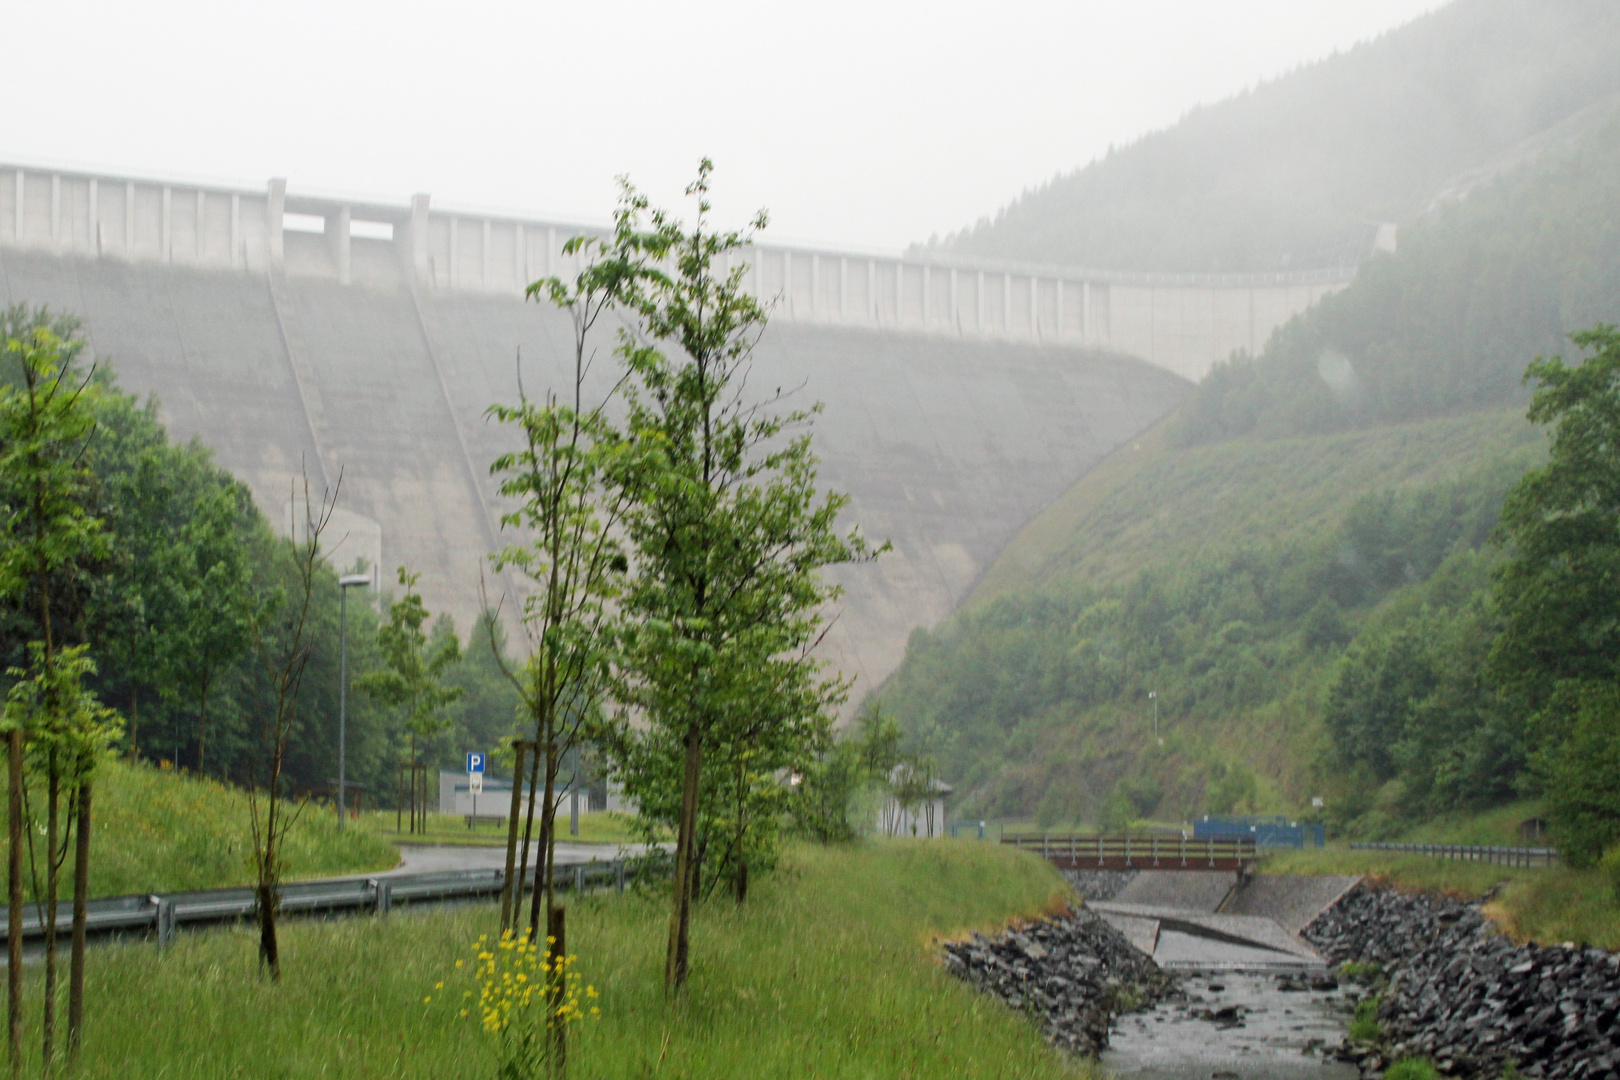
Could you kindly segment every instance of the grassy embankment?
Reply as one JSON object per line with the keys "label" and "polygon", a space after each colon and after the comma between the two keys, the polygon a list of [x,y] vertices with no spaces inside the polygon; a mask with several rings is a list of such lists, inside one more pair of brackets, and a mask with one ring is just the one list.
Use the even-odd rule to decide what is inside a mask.
{"label": "grassy embankment", "polygon": [[[1620,885],[1599,869],[1576,870],[1563,867],[1509,867],[1390,851],[1355,850],[1335,843],[1324,850],[1275,852],[1267,857],[1264,869],[1266,873],[1361,874],[1404,890],[1437,892],[1468,898],[1493,894],[1486,912],[1515,939],[1552,943],[1571,941],[1620,950]],[[1415,843],[1520,846],[1517,823],[1538,813],[1540,807],[1534,802],[1518,802],[1474,814],[1445,815],[1410,831],[1401,841]]]}
{"label": "grassy embankment", "polygon": [[[483,819],[470,829],[462,815],[432,813],[427,815],[426,832],[400,832],[396,812],[389,810],[369,812],[362,816],[362,824],[369,833],[390,843],[477,846],[504,846],[508,832],[504,822]],[[578,836],[569,833],[569,822],[566,810],[558,815],[559,842],[611,844],[639,842],[641,838],[632,815],[607,811],[581,814]],[[539,826],[537,818],[534,828],[537,835]]]}
{"label": "grassy embankment", "polygon": [[[1060,875],[1036,857],[987,844],[899,840],[828,849],[797,846],[741,909],[724,899],[699,906],[694,925],[694,969],[687,997],[671,1008],[660,989],[668,906],[663,898],[605,894],[569,904],[569,944],[585,979],[600,992],[601,1017],[582,1026],[569,1064],[575,1077],[1074,1077],[1077,1065],[1046,1046],[1031,1023],[944,973],[932,956],[933,938],[1048,910],[1068,894]],[[283,982],[273,986],[255,971],[255,939],[247,929],[184,935],[165,957],[142,945],[96,950],[88,973],[88,1031],[82,1077],[399,1077],[494,1076],[493,1057],[477,1026],[457,1016],[468,980],[453,964],[496,922],[493,905],[329,922],[287,921],[282,928]]]}
{"label": "grassy embankment", "polygon": [[[246,795],[221,783],[113,760],[100,773],[95,787],[90,892],[93,897],[221,887],[251,883],[251,829]],[[397,850],[362,830],[337,831],[335,817],[311,805],[288,834],[285,849],[287,880],[389,869],[398,863]],[[63,873],[62,897],[71,897],[71,858]],[[36,858],[43,882],[44,837],[36,837]],[[38,815],[43,818],[42,793],[31,789],[30,796]],[[0,857],[8,845],[0,833]]]}

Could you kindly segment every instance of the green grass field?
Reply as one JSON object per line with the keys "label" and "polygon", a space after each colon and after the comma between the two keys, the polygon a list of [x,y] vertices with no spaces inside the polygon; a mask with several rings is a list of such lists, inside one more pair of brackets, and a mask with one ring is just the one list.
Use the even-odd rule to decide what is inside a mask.
{"label": "green grass field", "polygon": [[[251,832],[246,795],[217,782],[114,760],[103,768],[95,788],[90,893],[94,897],[243,885],[251,882]],[[397,849],[358,828],[339,832],[334,815],[312,804],[302,813],[285,841],[286,877],[290,880],[391,868],[399,863]],[[43,837],[36,837],[37,859],[43,881]],[[62,896],[71,896],[70,874],[64,872]],[[30,792],[39,816],[43,817],[42,796]],[[0,831],[0,854],[8,848],[5,836]]]}
{"label": "green grass field", "polygon": [[[662,898],[608,894],[569,902],[569,944],[582,974],[599,992],[600,1019],[584,1023],[571,1054],[572,1076],[717,1078],[1074,1077],[1087,1069],[1049,1048],[1029,1021],[945,974],[934,957],[935,936],[994,926],[1058,905],[1068,892],[1058,873],[1038,859],[987,844],[893,840],[836,848],[793,847],[742,909],[725,899],[701,905],[694,922],[693,976],[686,997],[673,1007],[663,1000],[661,977],[668,907]],[[184,935],[166,956],[140,945],[97,948],[89,962],[84,1078],[494,1077],[494,1060],[478,1028],[458,1016],[466,975],[453,967],[480,934],[495,929],[492,905],[320,922],[283,923],[285,979],[274,986],[255,972],[255,938],[247,928]],[[30,971],[29,1002],[37,1024],[38,972]]]}

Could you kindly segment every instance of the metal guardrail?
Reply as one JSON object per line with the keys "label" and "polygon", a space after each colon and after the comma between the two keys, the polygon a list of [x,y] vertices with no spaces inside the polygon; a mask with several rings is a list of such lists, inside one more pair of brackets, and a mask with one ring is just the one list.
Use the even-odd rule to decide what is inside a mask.
{"label": "metal guardrail", "polygon": [[1257,849],[1253,839],[1239,837],[1192,839],[1182,836],[1157,836],[1054,835],[1044,834],[1039,836],[1003,836],[1001,842],[1023,850],[1035,851],[1058,866],[1076,869],[1199,869],[1242,870],[1257,860]]}
{"label": "metal guardrail", "polygon": [[[366,912],[383,915],[396,905],[456,901],[498,895],[503,888],[503,869],[373,876],[284,884],[278,911],[284,915]],[[199,891],[113,897],[89,901],[86,925],[89,934],[137,933],[155,935],[160,948],[168,944],[179,925],[231,922],[253,918],[257,904],[252,888],[231,888]],[[557,866],[559,889],[582,892],[592,885],[611,884],[622,893],[626,882],[626,859]],[[27,903],[21,929],[24,939],[44,936],[40,904]],[[69,900],[58,905],[58,934],[64,940],[71,924],[72,904]],[[8,914],[0,910],[0,940],[9,940],[10,927]],[[525,887],[533,887],[534,872],[525,875]]]}
{"label": "metal guardrail", "polygon": [[1531,867],[1538,866],[1552,867],[1558,863],[1560,856],[1557,849],[1545,847],[1519,847],[1470,845],[1369,842],[1350,842],[1350,849],[1414,853],[1433,857],[1478,862],[1496,865]]}

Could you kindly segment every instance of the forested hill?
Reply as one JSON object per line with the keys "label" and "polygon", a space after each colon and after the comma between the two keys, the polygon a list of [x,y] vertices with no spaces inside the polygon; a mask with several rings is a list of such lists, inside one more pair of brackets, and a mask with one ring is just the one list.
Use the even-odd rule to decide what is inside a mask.
{"label": "forested hill", "polygon": [[[1329,821],[1365,832],[1394,831],[1413,816],[1507,799],[1539,784],[1534,733],[1482,674],[1502,623],[1492,598],[1492,570],[1504,556],[1491,540],[1506,492],[1545,456],[1545,433],[1524,420],[1523,369],[1539,351],[1579,355],[1563,334],[1620,316],[1620,120],[1496,180],[1424,223],[1397,254],[1376,261],[1347,289],[1285,327],[1258,358],[1235,360],[1211,375],[1179,413],[1115,453],[1022,532],[955,617],[912,637],[905,662],[879,696],[920,752],[933,756],[959,793],[961,814],[1115,823],[1230,811],[1310,813],[1310,799],[1323,796]],[[1163,745],[1151,736],[1156,690]]]}
{"label": "forested hill", "polygon": [[1359,46],[1214,105],[1196,109],[1178,123],[1026,193],[995,216],[942,241],[957,253],[1053,264],[1164,271],[1257,271],[1336,264],[1364,253],[1373,222],[1413,222],[1438,196],[1580,130],[1612,111],[1620,84],[1620,6],[1609,0],[1460,0]]}

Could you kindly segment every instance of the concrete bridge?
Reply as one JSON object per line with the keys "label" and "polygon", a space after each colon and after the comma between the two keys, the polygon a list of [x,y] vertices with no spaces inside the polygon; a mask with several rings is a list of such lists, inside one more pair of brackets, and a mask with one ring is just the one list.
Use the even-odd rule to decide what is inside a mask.
{"label": "concrete bridge", "polygon": [[[81,315],[95,352],[110,358],[125,388],[157,395],[175,437],[200,436],[250,487],[275,522],[297,521],[291,498],[302,463],[318,486],[345,477],[333,558],[346,566],[361,554],[388,573],[402,561],[424,572],[424,599],[469,627],[487,554],[499,545],[498,500],[486,466],[512,439],[483,420],[488,405],[515,399],[518,353],[530,388],[559,384],[569,369],[567,320],[520,297],[528,280],[571,270],[559,249],[577,226],[436,209],[426,195],[401,204],[291,193],[280,180],[258,190],[0,165],[0,303],[43,303]],[[842,670],[859,678],[856,696],[878,684],[901,659],[909,632],[947,616],[1011,536],[1103,456],[1176,406],[1208,365],[1234,348],[1256,348],[1276,325],[1343,283],[1344,274],[1181,278],[879,257],[760,244],[744,253],[750,287],[775,306],[754,375],[827,404],[815,431],[826,483],[853,496],[848,518],[896,548],[875,565],[837,572],[847,590],[824,651]]]}

